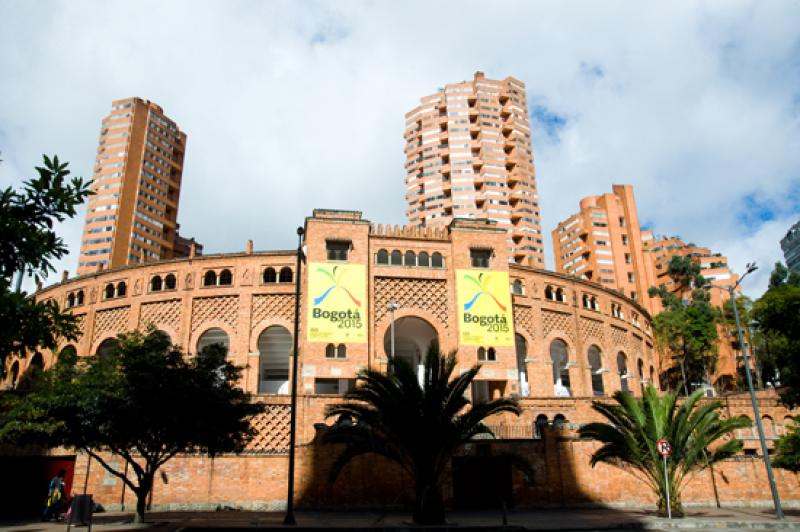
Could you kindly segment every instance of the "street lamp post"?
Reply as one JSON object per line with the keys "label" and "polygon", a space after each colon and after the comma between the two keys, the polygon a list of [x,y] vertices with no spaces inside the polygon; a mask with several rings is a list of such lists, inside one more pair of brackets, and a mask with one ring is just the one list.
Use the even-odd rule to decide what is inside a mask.
{"label": "street lamp post", "polygon": [[766,442],[757,399],[753,385],[746,345],[743,337],[735,294],[735,289],[747,275],[758,269],[754,262],[747,265],[747,270],[739,279],[736,284],[727,288],[729,293],[731,302],[733,309],[739,344],[741,348],[745,369],[746,378],[751,398],[761,446],[777,519],[783,519],[784,517],[777,489],[774,478]]}
{"label": "street lamp post", "polygon": [[287,506],[283,525],[296,525],[293,503],[295,456],[296,428],[297,387],[298,348],[299,342],[299,315],[302,257],[303,253],[302,246],[302,239],[304,232],[302,227],[297,227],[298,242],[296,263],[294,325],[293,349],[292,358],[290,428],[289,456],[288,473]]}
{"label": "street lamp post", "polygon": [[767,474],[772,495],[777,519],[783,519],[784,517],[777,489],[774,478],[760,414],[757,398],[754,390],[747,351],[747,347],[744,341],[735,296],[735,288],[745,276],[756,269],[755,264],[749,264],[746,272],[734,286],[728,288],[734,313],[735,320],[739,344],[741,348],[744,362],[746,377],[752,403]]}

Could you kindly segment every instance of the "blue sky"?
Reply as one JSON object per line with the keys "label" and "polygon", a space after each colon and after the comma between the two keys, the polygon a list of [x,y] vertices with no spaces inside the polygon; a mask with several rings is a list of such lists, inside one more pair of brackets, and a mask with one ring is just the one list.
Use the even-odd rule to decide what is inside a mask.
{"label": "blue sky", "polygon": [[[209,252],[242,250],[251,238],[259,249],[292,248],[295,228],[316,207],[359,209],[374,223],[404,223],[403,116],[423,96],[481,70],[491,77],[515,76],[527,84],[548,263],[552,267],[551,228],[578,209],[580,197],[609,191],[614,183],[634,184],[641,219],[658,234],[677,234],[728,256],[734,269],[754,260],[762,266],[745,284],[746,293],[756,296],[764,289],[771,265],[781,257],[778,241],[800,215],[800,47],[797,29],[800,3],[739,1],[644,4],[636,2],[503,2],[503,9],[488,8],[486,2],[242,2],[0,1],[0,151],[0,185],[16,185],[33,171],[43,152],[60,154],[78,175],[90,176],[102,117],[110,110],[110,101],[135,95],[154,100],[189,134],[179,218],[182,233],[198,237]],[[60,229],[72,249],[78,251],[81,219],[66,222]],[[75,252],[59,264],[60,269],[76,270]]]}

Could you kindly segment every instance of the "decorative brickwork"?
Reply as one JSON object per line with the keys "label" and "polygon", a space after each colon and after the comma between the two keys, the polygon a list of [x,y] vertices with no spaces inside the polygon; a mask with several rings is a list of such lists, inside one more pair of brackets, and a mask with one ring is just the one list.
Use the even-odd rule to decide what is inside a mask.
{"label": "decorative brickwork", "polygon": [[400,308],[409,309],[417,308],[429,311],[444,324],[446,328],[450,328],[449,304],[447,294],[447,286],[445,281],[429,279],[406,279],[375,277],[375,323],[379,323],[387,315],[387,304],[391,301],[398,303]]}
{"label": "decorative brickwork", "polygon": [[513,306],[514,312],[514,321],[515,329],[519,330],[524,329],[532,339],[536,334],[532,312],[530,307],[517,306]]}
{"label": "decorative brickwork", "polygon": [[294,295],[278,294],[276,295],[257,295],[252,298],[252,308],[251,329],[264,319],[277,317],[289,321],[293,321],[294,317]]}
{"label": "decorative brickwork", "polygon": [[93,342],[106,333],[118,333],[128,330],[129,316],[130,307],[126,306],[105,310],[96,311],[95,320],[95,325],[94,329]]}
{"label": "decorative brickwork", "polygon": [[290,434],[290,406],[283,404],[268,405],[264,413],[252,420],[251,424],[256,433],[255,437],[249,443],[246,448],[246,452],[269,453],[288,453]]}
{"label": "decorative brickwork", "polygon": [[235,329],[238,321],[238,296],[222,296],[218,297],[206,297],[194,299],[192,314],[192,332],[196,331],[206,322],[212,321],[224,323]]}
{"label": "decorative brickwork", "polygon": [[605,340],[603,323],[602,321],[581,317],[580,322],[580,327],[581,339],[585,342],[590,338],[595,338],[601,341],[601,342]]}
{"label": "decorative brickwork", "polygon": [[614,345],[627,347],[627,335],[626,330],[616,326],[612,325],[611,328],[611,335],[612,341]]}
{"label": "decorative brickwork", "polygon": [[151,323],[157,327],[161,325],[165,325],[170,327],[180,336],[180,316],[181,312],[180,299],[171,300],[144,304],[141,306],[140,319],[140,326]]}
{"label": "decorative brickwork", "polygon": [[542,310],[543,332],[543,336],[546,338],[552,331],[558,331],[564,334],[574,342],[575,340],[575,332],[573,324],[573,316],[568,313],[557,312],[545,310]]}

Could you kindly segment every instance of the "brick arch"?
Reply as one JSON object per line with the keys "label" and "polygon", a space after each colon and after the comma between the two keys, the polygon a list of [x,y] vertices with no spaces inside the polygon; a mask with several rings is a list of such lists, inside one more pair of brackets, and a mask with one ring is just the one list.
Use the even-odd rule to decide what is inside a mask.
{"label": "brick arch", "polygon": [[566,343],[568,350],[568,362],[578,362],[577,357],[578,350],[569,335],[565,334],[561,331],[553,331],[544,338],[543,342],[543,346],[545,350],[543,357],[548,364],[551,363],[550,354],[550,346],[553,340],[560,339]]}
{"label": "brick arch", "polygon": [[249,353],[254,353],[258,352],[258,339],[263,332],[268,328],[272,326],[281,326],[288,330],[290,335],[294,339],[294,324],[293,322],[283,318],[274,317],[267,319],[261,320],[257,323],[253,327],[249,342]]}
{"label": "brick arch", "polygon": [[189,344],[186,348],[188,353],[194,353],[200,336],[209,329],[214,328],[222,329],[228,336],[229,340],[229,351],[228,356],[237,353],[233,353],[232,348],[235,344],[236,332],[229,324],[220,320],[212,320],[204,322],[200,325],[196,327],[195,331],[191,334]]}
{"label": "brick arch", "polygon": [[[447,330],[444,323],[437,319],[433,313],[424,309],[414,308],[402,308],[395,311],[395,321],[407,317],[412,317],[421,319],[426,322],[436,331],[440,344],[440,349],[444,352],[448,352],[456,347],[456,345],[450,345],[450,340],[447,334]],[[376,324],[376,334],[374,343],[376,354],[383,354],[383,339],[389,330],[391,321],[391,317],[388,313],[381,321]]]}
{"label": "brick arch", "polygon": [[99,347],[105,340],[112,339],[116,339],[119,333],[113,332],[103,332],[101,335],[97,336],[96,340],[92,343],[90,351],[86,356],[95,356]]}

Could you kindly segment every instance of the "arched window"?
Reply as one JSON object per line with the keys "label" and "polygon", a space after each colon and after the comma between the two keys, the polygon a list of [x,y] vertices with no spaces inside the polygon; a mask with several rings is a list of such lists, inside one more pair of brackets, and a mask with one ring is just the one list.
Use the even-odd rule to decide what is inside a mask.
{"label": "arched window", "polygon": [[555,298],[556,296],[556,301],[561,302],[565,302],[565,293],[563,289],[559,287],[556,291]]}
{"label": "arched window", "polygon": [[339,344],[337,347],[337,358],[342,358],[342,359],[346,358],[347,350],[345,344]]}
{"label": "arched window", "polygon": [[326,358],[335,358],[336,354],[336,349],[333,343],[327,344],[325,354]]}
{"label": "arched window", "polygon": [[84,291],[80,289],[77,293],[76,302],[77,305],[83,305],[84,303]]}
{"label": "arched window", "polygon": [[75,306],[75,295],[72,293],[70,293],[67,297],[67,308],[69,308]]}
{"label": "arched window", "polygon": [[259,384],[258,391],[262,394],[285,394],[289,392],[289,357],[292,346],[292,337],[288,330],[281,326],[274,325],[266,328],[260,335],[258,339],[259,361]]}
{"label": "arched window", "polygon": [[650,385],[654,386],[656,385],[655,380],[655,373],[653,365],[649,366],[649,383]]}
{"label": "arched window", "polygon": [[377,252],[376,257],[376,263],[381,265],[385,265],[389,264],[389,256],[388,251],[384,249],[381,249]]}
{"label": "arched window", "polygon": [[479,347],[477,351],[477,357],[478,361],[485,361],[486,359],[486,349],[483,347]]}
{"label": "arched window", "polygon": [[232,275],[231,271],[227,269],[223,269],[219,275],[219,285],[232,285]]}
{"label": "arched window", "polygon": [[404,262],[405,266],[410,267],[418,266],[417,265],[417,258],[414,252],[410,250],[407,250],[404,257]]}
{"label": "arched window", "polygon": [[126,284],[124,281],[120,281],[117,285],[116,290],[116,296],[118,297],[122,297],[126,295]]}
{"label": "arched window", "polygon": [[644,363],[643,361],[640,357],[637,362],[637,371],[638,377],[641,383],[643,383],[645,377],[644,372]]}
{"label": "arched window", "polygon": [[583,294],[582,297],[583,307],[586,308],[590,308],[590,298],[588,294]]}
{"label": "arched window", "polygon": [[61,349],[61,350],[58,355],[59,360],[62,357],[66,356],[71,357],[77,357],[77,351],[75,347],[71,345],[68,345]]}
{"label": "arched window", "polygon": [[444,260],[442,255],[438,252],[434,252],[432,255],[431,260],[431,266],[434,268],[443,268],[444,266]]}
{"label": "arched window", "polygon": [[520,395],[526,398],[529,394],[529,390],[527,378],[527,369],[526,365],[527,353],[527,343],[524,337],[519,334],[515,334],[515,345],[517,368],[519,376]]}
{"label": "arched window", "polygon": [[117,346],[118,342],[115,338],[107,338],[99,345],[96,351],[96,356],[100,357],[104,357],[109,355],[113,353]]}
{"label": "arched window", "polygon": [[545,430],[549,424],[547,416],[543,414],[539,414],[536,418],[534,426],[534,435],[535,439],[543,439]]}
{"label": "arched window", "polygon": [[571,396],[570,388],[569,367],[568,369],[569,361],[567,344],[562,339],[554,339],[550,345],[550,354],[553,371],[553,377],[554,391],[556,396]]}
{"label": "arched window", "polygon": [[393,265],[402,265],[402,254],[399,250],[395,250],[391,252],[390,260],[390,264]]}
{"label": "arched window", "polygon": [[522,280],[518,279],[515,279],[512,285],[512,293],[516,295],[523,295],[524,293],[524,286]]}
{"label": "arched window", "polygon": [[293,279],[293,273],[291,268],[287,267],[283,267],[280,271],[279,278],[279,283],[291,283]]}
{"label": "arched window", "polygon": [[430,259],[428,253],[423,251],[419,253],[417,265],[420,267],[430,267]]}
{"label": "arched window", "polygon": [[150,287],[152,292],[161,291],[162,289],[162,278],[159,276],[154,276],[151,280]]}
{"label": "arched window", "polygon": [[229,350],[230,342],[228,335],[223,329],[214,327],[207,330],[199,337],[196,348],[196,352],[200,352],[205,348],[212,345],[220,344],[225,348],[226,352]]}
{"label": "arched window", "polygon": [[555,300],[554,289],[549,285],[545,287],[545,298],[549,300]]}
{"label": "arched window", "polygon": [[273,283],[277,282],[277,276],[276,271],[273,267],[269,267],[264,270],[263,275],[263,283]]}
{"label": "arched window", "polygon": [[104,295],[105,299],[110,299],[114,297],[115,290],[113,284],[110,283],[105,286],[104,293]]}
{"label": "arched window", "polygon": [[204,274],[203,285],[206,286],[215,286],[217,283],[217,276],[215,271],[209,270]]}
{"label": "arched window", "polygon": [[493,347],[489,347],[486,353],[487,360],[490,361],[495,361],[496,359],[496,351]]}
{"label": "arched window", "polygon": [[597,396],[601,396],[605,394],[604,390],[603,375],[605,371],[602,365],[602,359],[600,350],[597,346],[593,345],[588,348],[588,361],[590,370],[593,395]]}
{"label": "arched window", "polygon": [[175,275],[171,274],[168,274],[165,278],[165,289],[170,290],[174,290],[176,287],[176,279]]}
{"label": "arched window", "polygon": [[627,357],[621,350],[617,356],[617,365],[618,373],[620,381],[620,390],[626,393],[630,391],[627,381],[629,377],[627,369]]}
{"label": "arched window", "polygon": [[555,428],[560,430],[565,427],[567,421],[564,415],[560,414],[558,414],[554,417],[553,422],[554,429]]}
{"label": "arched window", "polygon": [[596,310],[594,311],[599,311],[599,304],[596,297],[592,296],[591,299],[590,304],[591,302],[591,309]]}

